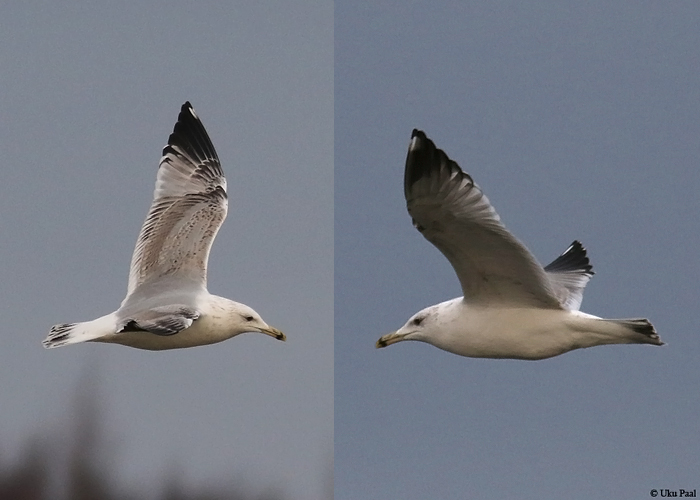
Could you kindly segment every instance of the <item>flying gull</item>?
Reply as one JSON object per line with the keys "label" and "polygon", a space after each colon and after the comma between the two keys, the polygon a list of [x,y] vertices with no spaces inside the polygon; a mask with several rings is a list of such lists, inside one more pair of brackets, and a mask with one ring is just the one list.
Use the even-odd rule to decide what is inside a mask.
{"label": "flying gull", "polygon": [[113,343],[149,350],[174,349],[216,343],[246,332],[260,332],[283,341],[287,338],[282,332],[270,326],[250,307],[209,293],[206,286],[208,257],[212,243],[227,214],[226,182],[217,154],[205,129],[190,103],[186,102],[182,107],[173,131],[164,149],[157,176],[154,199],[139,236],[133,253],[126,297],[117,311],[88,322],[55,325],[42,344],[48,349],[87,341]]}
{"label": "flying gull", "polygon": [[582,244],[575,240],[553,263],[543,268],[523,244],[508,231],[478,185],[421,131],[414,129],[408,152],[405,169],[404,186],[407,207],[416,228],[447,257],[455,270],[464,296],[426,308],[412,316],[398,331],[381,337],[375,345],[380,348],[405,340],[426,342],[446,351],[468,357],[537,360],[553,357],[572,350],[606,344],[642,344],[663,345],[651,323],[645,319],[603,319],[579,311],[584,288],[594,272]]}

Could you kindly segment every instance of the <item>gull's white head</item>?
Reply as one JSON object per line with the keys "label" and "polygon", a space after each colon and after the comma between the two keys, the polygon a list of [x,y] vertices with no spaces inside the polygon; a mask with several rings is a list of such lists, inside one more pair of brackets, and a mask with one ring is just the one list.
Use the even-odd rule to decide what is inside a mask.
{"label": "gull's white head", "polygon": [[446,306],[448,302],[428,307],[415,314],[398,330],[383,336],[376,343],[376,347],[381,348],[398,342],[410,340],[426,342],[435,345],[443,330]]}
{"label": "gull's white head", "polygon": [[218,320],[226,324],[231,336],[249,332],[257,332],[265,334],[280,340],[285,341],[286,337],[284,333],[277,329],[268,325],[255,310],[248,306],[225,298],[217,297],[216,305],[212,309],[210,313],[214,320]]}

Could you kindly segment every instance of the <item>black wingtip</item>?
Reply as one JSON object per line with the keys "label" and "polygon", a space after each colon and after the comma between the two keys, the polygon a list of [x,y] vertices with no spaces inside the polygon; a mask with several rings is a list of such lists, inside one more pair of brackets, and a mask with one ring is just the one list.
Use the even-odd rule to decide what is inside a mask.
{"label": "black wingtip", "polygon": [[412,132],[411,139],[418,137],[423,139],[427,139],[427,138],[424,132],[420,130],[414,128]]}
{"label": "black wingtip", "polygon": [[418,129],[413,129],[405,166],[404,185],[405,193],[408,198],[411,186],[423,177],[427,177],[435,170],[443,168],[461,173],[464,173],[456,162],[450,159],[444,151],[436,147],[433,141],[427,137],[425,133]]}
{"label": "black wingtip", "polygon": [[173,133],[174,135],[177,131],[179,125],[181,129],[186,126],[197,128],[196,126],[199,125],[203,130],[204,128],[191,103],[187,100],[181,107],[176,124]]}
{"label": "black wingtip", "polygon": [[172,133],[169,137],[168,144],[163,151],[163,155],[165,156],[170,146],[176,146],[184,150],[187,154],[200,160],[211,159],[218,159],[218,156],[206,130],[190,102],[186,101],[182,106]]}
{"label": "black wingtip", "polygon": [[412,151],[417,151],[424,148],[429,149],[436,149],[435,145],[426,135],[422,130],[417,129],[413,129],[411,136],[411,142],[409,148],[409,153]]}
{"label": "black wingtip", "polygon": [[594,275],[590,261],[587,255],[587,251],[578,240],[574,240],[570,246],[556,259],[544,268],[545,271],[559,273],[582,273],[590,276]]}
{"label": "black wingtip", "polygon": [[193,119],[201,124],[201,122],[193,106],[190,101],[186,101],[181,107],[180,113],[178,117],[178,121],[182,120]]}

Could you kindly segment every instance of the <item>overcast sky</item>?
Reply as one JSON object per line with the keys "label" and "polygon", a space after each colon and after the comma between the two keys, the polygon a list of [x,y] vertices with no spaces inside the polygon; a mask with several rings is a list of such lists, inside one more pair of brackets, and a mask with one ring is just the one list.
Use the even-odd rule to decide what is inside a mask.
{"label": "overcast sky", "polygon": [[[214,484],[243,481],[254,491],[282,492],[287,499],[326,499],[333,458],[333,11],[331,2],[312,1],[266,2],[86,4],[79,2],[4,5],[0,10],[0,146],[3,162],[0,174],[0,315],[4,324],[0,354],[0,461],[18,460],[30,436],[64,433],[74,415],[75,394],[80,376],[96,376],[110,452],[116,466],[112,478],[152,487],[175,470],[187,484]],[[245,335],[217,345],[157,354],[113,345],[85,344],[47,351],[40,345],[52,324],[92,319],[115,310],[125,295],[130,257],[152,198],[158,162],[183,102],[191,101],[217,149],[229,185],[229,214],[213,246],[209,267],[209,291],[250,305],[288,336],[286,344],[262,335]]]}
{"label": "overcast sky", "polygon": [[[698,327],[700,143],[700,4],[695,2],[553,1],[527,2],[336,2],[335,61],[335,412],[336,500],[511,498],[649,498],[651,488],[700,489],[700,369],[700,332]],[[417,310],[462,294],[448,261],[412,227],[403,196],[403,168],[412,128],[421,128],[480,184],[507,226],[544,264],[554,259],[576,238],[587,247],[596,274],[585,291],[582,310],[604,317],[649,317],[668,346],[606,346],[572,352],[557,358],[536,362],[461,358],[424,343],[406,342],[376,351],[376,338],[401,326]]]}
{"label": "overcast sky", "polygon": [[[114,479],[150,487],[176,470],[188,484],[246,483],[253,491],[280,491],[290,499],[325,499],[335,451],[335,498],[341,500],[504,498],[647,498],[652,488],[699,489],[700,385],[698,330],[700,143],[700,6],[693,2],[620,1],[460,2],[258,2],[178,5],[152,2],[99,8],[77,3],[5,6],[0,9],[0,151],[0,314],[4,330],[0,361],[0,461],[19,460],[32,436],[66,435],[82,376],[96,378]],[[421,128],[480,184],[507,225],[544,264],[578,238],[587,247],[596,274],[586,289],[582,310],[604,317],[649,317],[668,346],[602,346],[539,362],[464,359],[421,343],[403,343],[378,351],[373,343],[422,308],[461,294],[449,262],[412,227],[401,188],[406,151],[413,127]],[[158,160],[183,102],[190,99],[213,140],[229,182],[229,214],[211,251],[209,291],[250,305],[288,336],[287,344],[253,333],[213,346],[157,354],[113,345],[87,344],[46,351],[40,345],[52,324],[91,319],[115,310],[124,296],[133,246],[152,198]]]}

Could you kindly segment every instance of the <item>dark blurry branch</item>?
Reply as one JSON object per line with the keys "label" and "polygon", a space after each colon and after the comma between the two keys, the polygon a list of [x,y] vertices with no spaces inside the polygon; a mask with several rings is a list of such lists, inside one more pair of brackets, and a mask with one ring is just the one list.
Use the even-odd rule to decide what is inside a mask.
{"label": "dark blurry branch", "polygon": [[[142,500],[152,500],[152,495],[132,491],[133,487],[117,484],[110,472],[118,469],[107,452],[104,444],[106,431],[101,427],[98,380],[93,370],[88,370],[78,388],[74,407],[75,411],[69,427],[71,438],[69,445],[61,437],[62,432],[49,432],[49,439],[29,438],[24,452],[17,464],[7,464],[5,456],[0,464],[0,500]],[[275,493],[271,494],[251,495],[233,487],[218,487],[194,488],[181,483],[182,474],[162,478],[160,500],[283,500],[283,495]]]}
{"label": "dark blurry branch", "polygon": [[73,418],[72,442],[68,460],[68,488],[67,497],[71,500],[108,500],[115,498],[107,484],[107,478],[103,475],[102,470],[109,470],[101,440],[104,436],[104,429],[102,429],[99,409],[98,378],[94,364],[90,364],[80,378],[75,399],[75,414]]}
{"label": "dark blurry branch", "polygon": [[0,464],[0,500],[31,500],[49,498],[46,494],[48,464],[49,460],[47,454],[36,440],[32,440],[19,463],[14,467],[7,468],[7,464]]}

